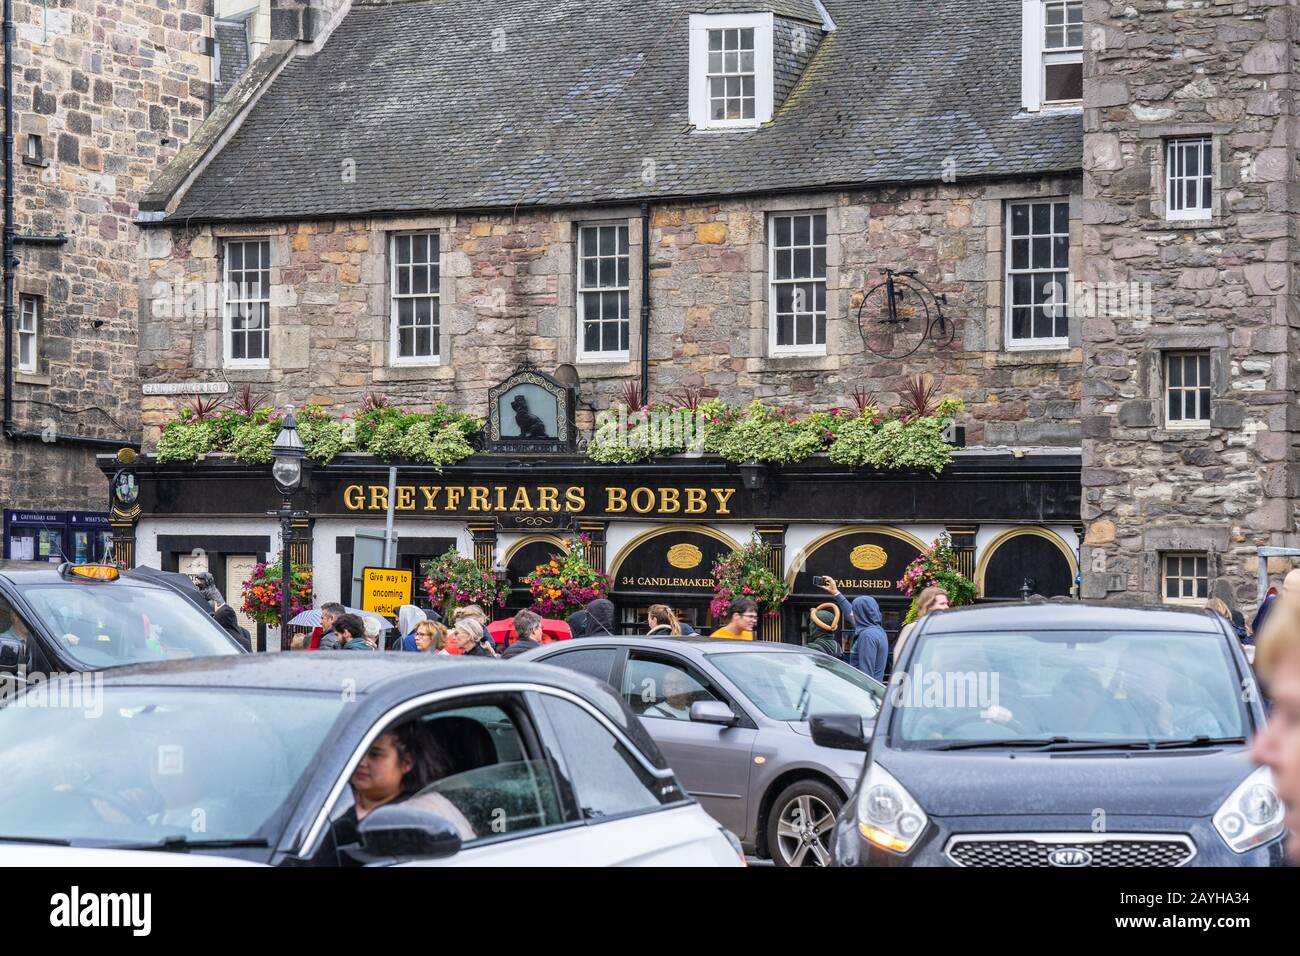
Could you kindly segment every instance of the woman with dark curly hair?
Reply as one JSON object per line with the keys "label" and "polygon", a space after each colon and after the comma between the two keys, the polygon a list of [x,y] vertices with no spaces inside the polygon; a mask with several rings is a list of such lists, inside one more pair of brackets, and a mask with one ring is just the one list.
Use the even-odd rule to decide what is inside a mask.
{"label": "woman with dark curly hair", "polygon": [[386,804],[403,802],[443,817],[452,823],[460,833],[463,840],[473,839],[475,834],[467,819],[449,800],[437,793],[421,794],[425,788],[447,776],[449,768],[446,756],[419,721],[410,721],[382,733],[372,742],[350,779],[355,805],[334,824],[339,845],[358,842],[356,827],[369,813]]}

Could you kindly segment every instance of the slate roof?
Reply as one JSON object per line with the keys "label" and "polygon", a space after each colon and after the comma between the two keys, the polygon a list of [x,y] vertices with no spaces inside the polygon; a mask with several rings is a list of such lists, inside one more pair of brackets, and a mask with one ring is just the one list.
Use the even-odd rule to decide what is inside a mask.
{"label": "slate roof", "polygon": [[[1024,114],[1020,111],[1021,0],[827,0],[838,30],[825,38],[771,123],[751,132],[695,133],[688,124],[688,13],[714,10],[709,0],[422,0],[382,4],[358,2],[317,55],[293,59],[256,104],[244,124],[196,180],[170,219],[227,220],[326,218],[383,213],[577,205],[940,180],[950,159],[959,179],[1079,172],[1083,156],[1080,112]],[[802,0],[724,0],[750,10],[803,5]],[[342,174],[349,159],[356,163],[354,182]]]}

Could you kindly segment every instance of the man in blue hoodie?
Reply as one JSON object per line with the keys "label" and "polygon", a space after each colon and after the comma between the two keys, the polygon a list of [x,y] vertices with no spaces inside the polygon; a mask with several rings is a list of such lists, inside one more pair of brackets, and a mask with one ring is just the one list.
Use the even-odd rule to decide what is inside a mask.
{"label": "man in blue hoodie", "polygon": [[827,577],[821,587],[830,594],[841,611],[842,618],[854,632],[855,640],[851,660],[853,666],[877,680],[883,682],[889,651],[888,638],[883,626],[880,608],[875,599],[865,595],[854,598],[851,604],[839,590],[835,579]]}

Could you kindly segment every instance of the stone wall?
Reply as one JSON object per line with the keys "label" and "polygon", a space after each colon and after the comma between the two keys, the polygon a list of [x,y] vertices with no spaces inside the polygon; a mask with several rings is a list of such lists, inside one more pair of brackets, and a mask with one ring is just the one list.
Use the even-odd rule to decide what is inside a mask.
{"label": "stone wall", "polygon": [[[1255,604],[1256,547],[1295,545],[1297,315],[1293,297],[1296,228],[1294,95],[1297,13],[1295,0],[1181,4],[1142,3],[1127,7],[1089,0],[1085,96],[1084,280],[1097,283],[1140,283],[1149,289],[1150,311],[1084,320],[1084,517],[1089,527],[1083,561],[1084,597],[1160,599],[1162,554],[1171,551],[1203,552],[1209,555],[1210,590],[1240,607]],[[1215,162],[1213,218],[1198,224],[1172,223],[1164,219],[1164,161],[1168,137],[1212,135]],[[1162,398],[1164,352],[1179,349],[1209,350],[1212,363],[1213,410],[1208,429],[1168,428]]]}
{"label": "stone wall", "polygon": [[[1080,183],[1067,180],[983,185],[956,185],[668,205],[653,209],[651,232],[651,399],[690,389],[736,403],[758,398],[801,410],[848,406],[857,387],[872,389],[883,403],[894,404],[909,374],[932,374],[942,393],[966,399],[968,439],[975,444],[1079,445],[1080,351],[1075,347],[1044,352],[1009,352],[1003,348],[1003,209],[1007,199],[1068,197],[1074,210],[1072,259],[1078,268]],[[534,211],[492,216],[442,216],[238,226],[153,227],[141,238],[148,301],[142,318],[140,363],[145,380],[247,382],[276,403],[311,401],[349,410],[371,389],[414,408],[440,401],[481,415],[489,388],[526,360],[547,371],[575,359],[575,213]],[[824,357],[771,357],[768,343],[766,216],[773,212],[816,209],[828,213],[828,349]],[[436,367],[394,367],[388,364],[388,232],[435,228],[442,236],[443,363]],[[884,267],[912,268],[948,298],[948,314],[957,321],[957,340],[940,354],[928,343],[906,361],[886,361],[867,353],[856,322],[857,293],[879,281]],[[237,235],[270,237],[272,253],[271,365],[266,370],[222,369],[221,240]],[[630,241],[632,362],[579,364],[585,409],[579,424],[590,424],[592,410],[616,403],[624,382],[638,380],[641,225],[639,208],[585,210],[580,221],[627,221]],[[173,398],[147,398],[143,409],[147,443],[179,407]]]}
{"label": "stone wall", "polygon": [[53,441],[15,444],[0,438],[0,497],[5,507],[90,508],[106,505],[102,476],[93,466],[93,452],[59,445],[59,435],[138,438],[140,430],[135,348],[138,307],[136,201],[204,118],[210,100],[210,63],[204,38],[210,34],[209,0],[17,0],[14,5],[16,36],[14,51],[15,152],[22,157],[33,134],[42,138],[47,165],[34,165],[20,160],[15,164],[17,232],[68,236],[63,247],[18,246],[15,311],[21,294],[41,296],[44,306],[40,365],[35,373],[15,376],[15,416],[18,429],[45,433]]}

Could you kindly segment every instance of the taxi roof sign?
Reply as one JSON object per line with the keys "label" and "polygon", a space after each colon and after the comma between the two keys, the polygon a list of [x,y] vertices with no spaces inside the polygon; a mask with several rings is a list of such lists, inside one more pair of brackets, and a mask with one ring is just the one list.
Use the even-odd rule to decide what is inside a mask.
{"label": "taxi roof sign", "polygon": [[64,564],[60,569],[61,576],[72,576],[92,580],[116,580],[121,576],[118,568],[110,565],[84,564],[80,565]]}

